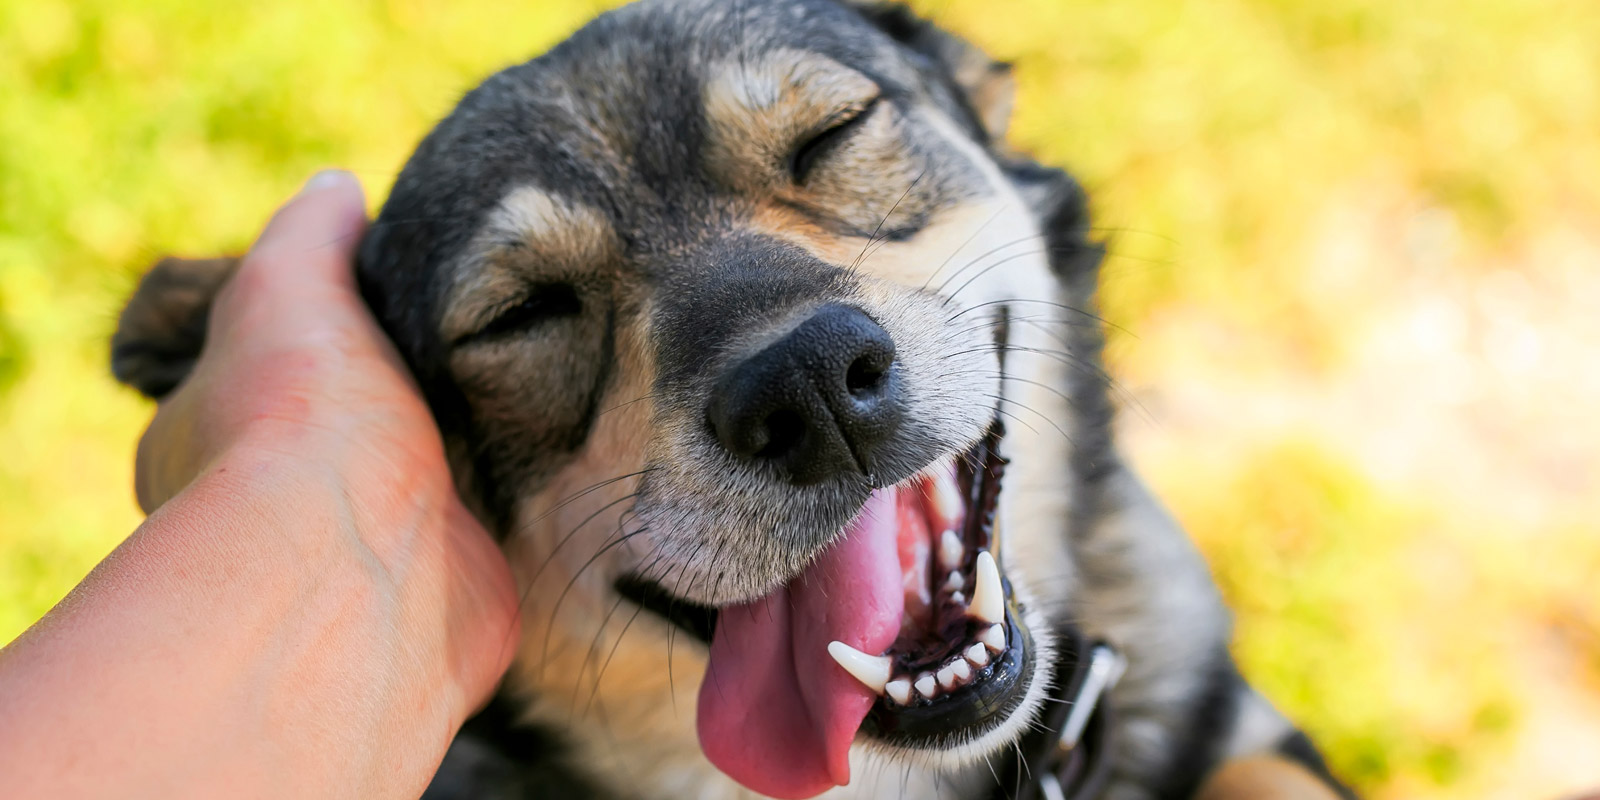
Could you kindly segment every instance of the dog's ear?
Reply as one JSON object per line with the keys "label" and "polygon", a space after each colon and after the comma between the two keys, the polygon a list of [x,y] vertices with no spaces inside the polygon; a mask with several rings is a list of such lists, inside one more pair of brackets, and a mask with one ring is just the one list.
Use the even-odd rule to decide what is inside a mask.
{"label": "dog's ear", "polygon": [[121,315],[111,345],[111,369],[117,380],[154,399],[159,399],[171,391],[188,375],[203,345],[210,308],[218,291],[235,270],[237,258],[197,259],[166,258],[156,264],[142,279]]}
{"label": "dog's ear", "polygon": [[942,69],[958,95],[972,115],[972,120],[989,139],[998,140],[1005,137],[1014,104],[1015,83],[1011,64],[994,60],[974,45],[919,16],[902,3],[885,0],[847,0],[847,4],[901,44],[929,58]]}

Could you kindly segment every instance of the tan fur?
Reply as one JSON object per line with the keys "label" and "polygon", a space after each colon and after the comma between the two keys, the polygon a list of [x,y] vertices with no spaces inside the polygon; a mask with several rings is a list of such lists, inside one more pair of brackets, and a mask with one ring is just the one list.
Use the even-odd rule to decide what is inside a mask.
{"label": "tan fur", "polygon": [[997,138],[1003,137],[1012,114],[1015,96],[1015,83],[1010,65],[992,63],[986,56],[965,63],[955,76],[959,82],[967,86],[975,108],[979,114],[980,122],[991,135]]}
{"label": "tan fur", "polygon": [[783,162],[799,139],[823,125],[829,117],[852,107],[859,107],[878,95],[878,87],[865,76],[816,54],[791,50],[776,50],[754,58],[730,61],[718,66],[703,92],[704,111],[712,130],[712,144],[707,153],[708,169],[734,186],[767,188],[778,183],[771,177],[783,168]]}
{"label": "tan fur", "polygon": [[1276,757],[1259,756],[1226,762],[1209,777],[1197,795],[1195,800],[1338,800],[1337,795],[1324,783],[1299,765]]}
{"label": "tan fur", "polygon": [[881,103],[832,158],[838,166],[808,180],[803,188],[789,182],[787,157],[804,141],[830,127],[832,123],[871,104],[879,89],[865,76],[817,54],[782,49],[718,65],[702,96],[711,131],[706,155],[708,171],[718,179],[748,192],[768,193],[773,199],[844,221],[881,218],[901,199],[897,212],[903,220],[917,211],[916,197],[904,198],[898,188],[918,179],[899,133],[896,108]]}
{"label": "tan fur", "polygon": [[515,300],[531,280],[565,278],[571,269],[589,270],[604,264],[616,247],[615,233],[600,214],[591,209],[577,206],[532,187],[519,187],[506,196],[491,215],[472,251],[478,263],[451,271],[458,278],[439,330],[446,341],[453,341],[483,326],[498,307]]}

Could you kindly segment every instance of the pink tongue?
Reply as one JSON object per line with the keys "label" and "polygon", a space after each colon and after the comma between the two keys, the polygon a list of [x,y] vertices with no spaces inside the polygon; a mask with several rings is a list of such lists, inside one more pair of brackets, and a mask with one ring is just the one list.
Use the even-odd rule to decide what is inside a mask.
{"label": "pink tongue", "polygon": [[697,723],[702,749],[713,764],[747,788],[777,798],[807,798],[849,781],[848,748],[876,696],[836,664],[826,650],[834,639],[873,655],[885,651],[898,635],[904,602],[897,548],[896,494],[893,488],[875,491],[842,537],[793,581],[756,601],[720,610],[707,671],[699,693]]}

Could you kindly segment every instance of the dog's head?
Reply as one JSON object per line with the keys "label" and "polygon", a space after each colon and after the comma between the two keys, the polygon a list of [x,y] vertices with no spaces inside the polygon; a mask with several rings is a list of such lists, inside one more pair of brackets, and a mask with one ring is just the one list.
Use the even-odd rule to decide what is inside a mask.
{"label": "dog's head", "polygon": [[694,713],[705,756],[738,781],[774,796],[807,796],[848,779],[852,743],[946,768],[1011,744],[1037,712],[1050,677],[1051,615],[1062,595],[1071,378],[1080,359],[1068,339],[1081,297],[1065,296],[1050,268],[1094,249],[1081,240],[1081,197],[1065,176],[997,154],[1010,102],[1009,70],[903,11],[824,0],[648,0],[603,16],[543,57],[492,76],[435,129],[403,171],[361,251],[361,280],[372,305],[411,363],[449,439],[466,497],[503,537],[527,590],[525,643],[513,685],[534,700],[534,715],[582,728],[594,704],[659,738],[679,736],[659,715],[675,682],[705,677]]}

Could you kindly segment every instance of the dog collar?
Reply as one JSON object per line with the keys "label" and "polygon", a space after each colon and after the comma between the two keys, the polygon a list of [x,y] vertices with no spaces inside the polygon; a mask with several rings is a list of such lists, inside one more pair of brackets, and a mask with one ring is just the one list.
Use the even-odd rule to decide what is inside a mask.
{"label": "dog collar", "polygon": [[1019,757],[1013,760],[1011,772],[993,794],[994,800],[1089,800],[1099,795],[1107,785],[1112,761],[1111,723],[1113,710],[1103,698],[1121,677],[1126,665],[1124,658],[1107,642],[1089,640],[1074,628],[1065,632],[1055,674],[1063,677],[1048,698],[1037,728],[1019,743]]}

